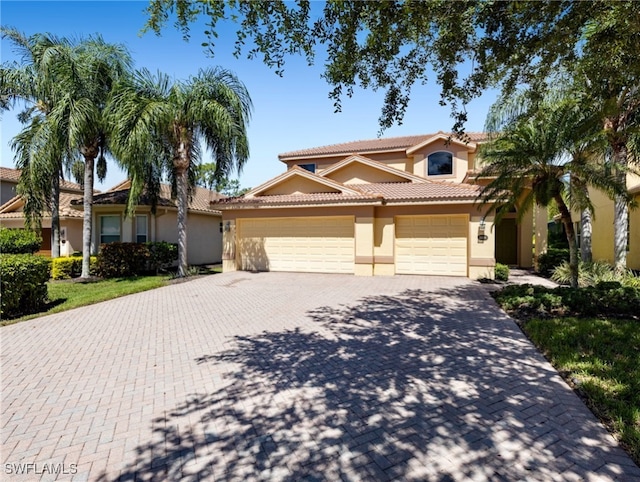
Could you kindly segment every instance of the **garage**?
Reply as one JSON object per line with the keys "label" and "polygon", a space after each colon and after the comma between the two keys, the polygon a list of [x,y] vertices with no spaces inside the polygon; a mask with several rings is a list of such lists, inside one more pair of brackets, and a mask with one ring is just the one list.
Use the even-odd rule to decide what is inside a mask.
{"label": "garage", "polygon": [[237,232],[239,268],[243,270],[258,271],[280,271],[334,273],[353,273],[355,263],[354,218],[350,216],[330,217],[301,217],[238,219],[237,224]]}
{"label": "garage", "polygon": [[459,276],[467,276],[467,266],[468,262],[467,243],[469,224],[468,215],[423,215],[419,216],[396,216],[395,264],[396,274],[409,274]]}

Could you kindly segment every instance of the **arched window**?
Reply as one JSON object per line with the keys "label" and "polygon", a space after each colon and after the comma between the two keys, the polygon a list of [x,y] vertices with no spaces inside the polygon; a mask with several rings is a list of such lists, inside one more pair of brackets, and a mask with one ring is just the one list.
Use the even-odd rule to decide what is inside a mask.
{"label": "arched window", "polygon": [[428,156],[428,165],[427,172],[429,176],[444,175],[453,175],[453,157],[451,153],[443,151],[433,153]]}

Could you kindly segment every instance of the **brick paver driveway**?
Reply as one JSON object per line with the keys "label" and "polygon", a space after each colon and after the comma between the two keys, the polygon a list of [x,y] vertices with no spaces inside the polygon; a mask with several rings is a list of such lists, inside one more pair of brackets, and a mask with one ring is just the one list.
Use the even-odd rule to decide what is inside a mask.
{"label": "brick paver driveway", "polygon": [[25,472],[24,479],[95,480],[348,480],[590,480],[640,480],[640,472],[509,318],[499,311],[482,285],[468,280],[427,277],[360,278],[354,276],[240,272],[212,276],[2,328],[2,480],[11,479],[16,472]]}

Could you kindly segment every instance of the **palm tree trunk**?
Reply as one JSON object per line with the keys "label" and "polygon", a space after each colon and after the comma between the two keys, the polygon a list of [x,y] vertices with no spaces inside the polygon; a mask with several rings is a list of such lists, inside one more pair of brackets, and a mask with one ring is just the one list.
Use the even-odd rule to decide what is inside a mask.
{"label": "palm tree trunk", "polygon": [[554,198],[558,207],[561,217],[561,221],[564,227],[569,247],[570,257],[569,263],[571,279],[570,284],[572,288],[578,288],[578,282],[579,267],[578,256],[578,247],[577,247],[575,231],[569,210],[561,195],[557,194]]}
{"label": "palm tree trunk", "polygon": [[[620,274],[624,273],[627,267],[628,225],[629,214],[627,200],[625,196],[616,195],[614,199],[614,267],[616,272]],[[616,181],[622,185],[626,185],[626,168],[628,165],[628,155],[626,142],[619,137],[612,137],[610,143],[612,150],[613,172]],[[615,126],[615,123],[609,122],[605,127]]]}
{"label": "palm tree trunk", "polygon": [[60,180],[59,176],[55,175],[52,180],[51,203],[51,257],[56,258],[60,257],[60,219],[59,215],[60,197]]}
{"label": "palm tree trunk", "polygon": [[84,192],[83,207],[84,211],[83,218],[83,250],[82,271],[81,278],[90,278],[90,261],[91,249],[92,227],[92,212],[95,156],[89,154],[85,154],[84,179]]}
{"label": "palm tree trunk", "polygon": [[179,168],[176,175],[177,193],[177,206],[178,210],[177,215],[178,254],[178,276],[183,277],[187,276],[188,263],[187,262],[187,220],[188,198],[188,169],[183,168]]}
{"label": "palm tree trunk", "polygon": [[592,262],[592,214],[589,209],[584,209],[581,214],[581,243],[580,247],[581,253],[581,258],[583,262],[590,263]]}

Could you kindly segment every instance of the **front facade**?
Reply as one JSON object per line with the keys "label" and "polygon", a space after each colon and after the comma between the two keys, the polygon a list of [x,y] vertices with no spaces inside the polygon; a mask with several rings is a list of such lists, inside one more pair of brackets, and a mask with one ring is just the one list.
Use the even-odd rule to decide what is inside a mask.
{"label": "front facade", "polygon": [[[83,196],[83,189],[81,185],[64,180],[60,180],[60,206],[59,213],[60,217],[61,243],[60,251],[62,256],[69,256],[75,252],[82,249],[82,213],[71,208],[71,200]],[[0,170],[0,177],[3,202],[0,206],[0,226],[7,228],[25,228],[25,219],[23,211],[24,205],[23,199],[17,194],[16,189],[20,176],[20,170],[3,167]],[[42,238],[41,255],[51,255],[51,215],[48,211],[42,214],[40,233]]]}
{"label": "front facade", "polygon": [[[91,254],[98,253],[101,244],[112,242],[136,242],[163,241],[173,243],[177,243],[177,209],[175,203],[171,198],[170,186],[162,184],[155,214],[152,212],[149,200],[143,194],[132,216],[124,216],[131,182],[125,181],[102,193],[94,192]],[[211,202],[220,198],[220,194],[198,187],[193,189],[187,216],[187,247],[188,263],[192,265],[215,264],[221,262],[222,252],[222,225],[221,213],[211,207]],[[69,256],[82,250],[83,230],[83,194],[81,186],[67,183],[63,186],[60,198],[61,256]],[[9,228],[25,228],[25,218],[22,211],[24,203],[19,196],[15,197],[0,207],[0,225]],[[43,254],[50,254],[51,215],[43,212],[42,224]]]}
{"label": "front facade", "polygon": [[[175,203],[171,198],[171,189],[169,185],[161,184],[160,193],[155,213],[151,211],[151,203],[143,193],[133,215],[125,216],[126,205],[129,194],[130,181],[124,181],[105,192],[94,196],[93,207],[92,252],[97,253],[101,244],[112,242],[135,242],[162,241],[177,244],[177,209]],[[197,187],[192,191],[187,214],[187,262],[191,265],[199,265],[220,263],[222,251],[221,213],[211,207],[211,202],[221,197],[218,193]],[[82,198],[71,201],[72,207],[82,213]]]}
{"label": "front facade", "polygon": [[327,272],[374,275],[416,274],[462,276],[473,278],[492,277],[496,259],[507,245],[518,265],[532,266],[533,218],[516,226],[506,239],[504,246],[496,251],[496,230],[487,207],[475,203],[481,188],[468,175],[476,169],[476,146],[485,137],[481,134],[469,134],[470,142],[461,142],[441,132],[436,134],[354,142],[292,152],[278,156],[287,166],[286,172],[254,189],[242,197],[217,201],[214,206],[222,211],[224,228],[223,251],[223,270]]}

